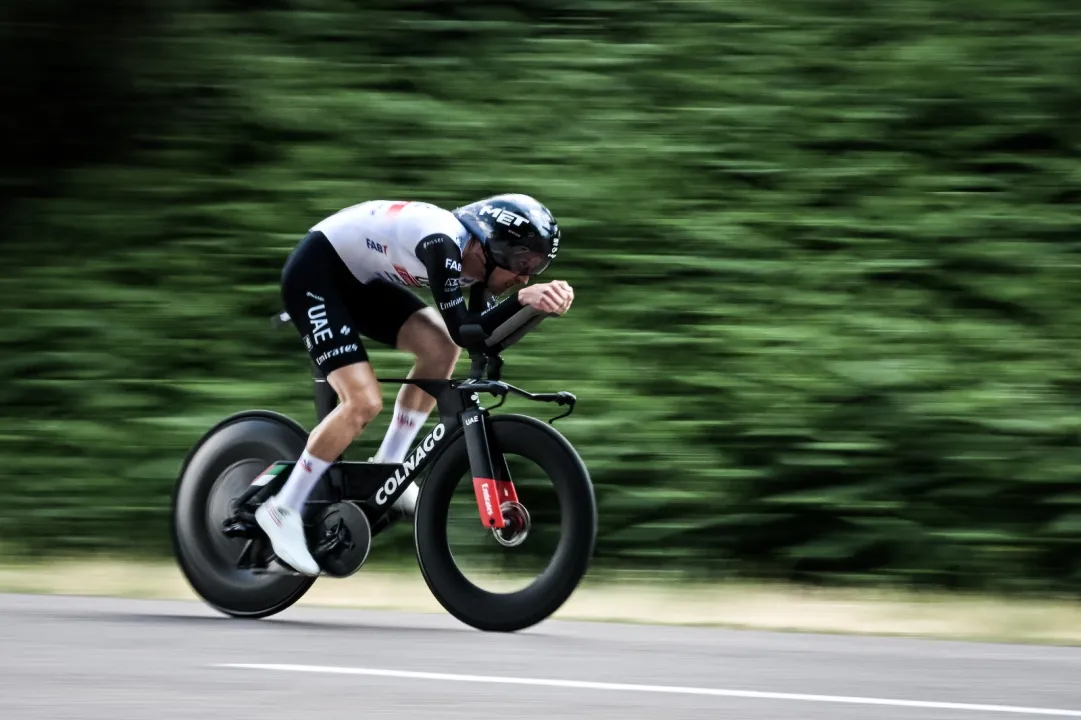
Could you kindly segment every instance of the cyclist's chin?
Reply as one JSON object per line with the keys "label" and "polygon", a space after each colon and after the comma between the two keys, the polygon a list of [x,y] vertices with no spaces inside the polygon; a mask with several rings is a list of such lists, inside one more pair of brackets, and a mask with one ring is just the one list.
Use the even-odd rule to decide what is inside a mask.
{"label": "cyclist's chin", "polygon": [[492,294],[497,296],[503,294],[512,287],[520,283],[517,275],[496,275],[502,271],[497,271],[489,278],[488,287]]}

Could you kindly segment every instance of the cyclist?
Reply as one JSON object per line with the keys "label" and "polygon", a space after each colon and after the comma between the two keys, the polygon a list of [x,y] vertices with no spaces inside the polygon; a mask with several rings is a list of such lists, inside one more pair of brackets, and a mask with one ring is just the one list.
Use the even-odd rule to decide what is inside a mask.
{"label": "cyclist", "polygon": [[[449,211],[425,202],[374,200],[347,207],[315,224],[284,263],[281,286],[282,300],[312,359],[337,394],[340,404],[311,432],[305,449],[280,492],[261,505],[255,516],[280,560],[302,574],[317,575],[321,571],[307,548],[301,515],[305,502],[325,470],[382,410],[381,391],[359,336],[414,354],[416,360],[409,377],[450,378],[462,349],[474,349],[459,331],[463,325],[478,324],[487,334],[527,306],[553,314],[565,314],[574,299],[573,289],[562,280],[528,286],[529,279],[545,271],[558,252],[561,232],[550,210],[529,195],[502,193]],[[397,396],[392,421],[374,461],[399,464],[437,401],[413,385],[403,385]],[[487,308],[481,312],[468,310],[462,288],[480,289]],[[413,484],[395,505],[399,510],[412,515],[417,489]],[[436,305],[430,308],[408,288],[429,287]],[[522,283],[526,285],[496,304],[493,298]]]}

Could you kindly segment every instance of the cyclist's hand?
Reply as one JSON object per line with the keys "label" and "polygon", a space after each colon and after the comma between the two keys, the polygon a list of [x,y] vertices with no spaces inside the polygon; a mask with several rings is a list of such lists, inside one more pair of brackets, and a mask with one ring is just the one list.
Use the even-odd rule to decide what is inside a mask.
{"label": "cyclist's hand", "polygon": [[561,315],[567,311],[572,303],[574,298],[573,290],[570,285],[563,281],[556,280],[546,283],[523,287],[518,294],[519,302],[545,312]]}

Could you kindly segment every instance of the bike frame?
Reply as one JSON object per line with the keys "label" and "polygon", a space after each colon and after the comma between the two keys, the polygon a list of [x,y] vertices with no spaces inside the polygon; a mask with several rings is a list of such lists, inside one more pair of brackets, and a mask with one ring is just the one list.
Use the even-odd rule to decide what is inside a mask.
{"label": "bike frame", "polygon": [[[412,482],[424,472],[449,446],[460,428],[464,434],[482,522],[487,527],[503,528],[504,520],[498,504],[480,501],[486,496],[517,498],[501,455],[492,453],[487,415],[480,404],[478,394],[484,387],[447,380],[408,378],[379,378],[380,382],[413,384],[437,399],[438,420],[435,426],[415,444],[401,464],[338,460],[331,466],[339,471],[340,483],[337,488],[340,499],[356,502],[372,521],[374,533],[383,529],[394,520],[391,508]],[[338,400],[327,383],[316,378],[317,416],[320,422]],[[332,488],[336,475],[330,473]],[[496,457],[501,463],[496,467]]]}
{"label": "bike frame", "polygon": [[[393,508],[395,502],[421,472],[439,457],[456,437],[460,428],[464,434],[481,522],[487,528],[504,528],[506,523],[501,506],[504,501],[518,502],[509,469],[490,427],[489,411],[502,405],[507,395],[513,393],[531,400],[571,406],[566,412],[551,419],[549,424],[572,413],[576,399],[570,392],[532,394],[500,380],[503,363],[500,353],[534,329],[549,315],[531,308],[524,308],[486,338],[479,325],[467,325],[461,329],[462,338],[474,345],[483,340],[486,350],[470,352],[471,370],[467,379],[377,378],[380,383],[413,384],[436,398],[439,419],[435,427],[415,445],[403,463],[382,463],[345,460],[343,455],[333,462],[307,504],[314,506],[346,501],[355,502],[368,517],[374,535],[388,527],[400,516]],[[249,502],[260,503],[280,488],[296,461],[278,461],[267,468],[261,476],[276,468],[275,476],[260,484],[259,479],[235,502],[238,509]],[[316,422],[322,422],[337,405],[340,399],[317,366],[312,362]],[[501,402],[489,409],[481,406],[479,396],[482,392],[501,397]],[[272,317],[272,325],[279,328],[291,320],[286,311]],[[470,306],[479,307],[484,293],[475,292]]]}
{"label": "bike frame", "polygon": [[[481,406],[479,393],[488,393],[502,397],[500,407],[510,392],[535,401],[570,405],[570,409],[550,422],[572,413],[576,396],[567,392],[533,394],[499,380],[503,360],[496,355],[474,355],[470,377],[465,379],[378,378],[379,382],[415,385],[436,399],[439,419],[435,427],[416,444],[402,464],[391,464],[338,460],[333,464],[343,473],[342,499],[357,502],[373,522],[373,532],[383,529],[393,521],[388,511],[405,490],[450,444],[460,427],[464,434],[481,523],[488,528],[504,528],[506,523],[501,508],[503,502],[518,500],[507,463],[491,430],[488,410]],[[316,369],[312,374],[315,382],[317,419],[321,422],[337,403],[336,394]],[[382,483],[373,489],[372,478],[383,478]],[[489,379],[482,379],[486,369]]]}
{"label": "bike frame", "polygon": [[[573,412],[576,397],[567,391],[534,394],[499,380],[503,360],[497,355],[474,355],[471,374],[467,379],[377,378],[380,382],[416,385],[437,399],[438,422],[413,448],[402,464],[344,460],[341,456],[329,466],[318,489],[313,492],[306,506],[316,507],[344,501],[355,502],[370,520],[373,537],[401,517],[393,508],[395,502],[415,479],[450,446],[460,428],[464,434],[480,519],[485,528],[503,529],[507,524],[502,512],[501,503],[518,501],[508,466],[490,427],[490,410],[501,406],[509,394],[516,394],[531,400],[569,406],[568,411],[550,419],[551,423]],[[278,469],[273,479],[261,484],[254,483],[235,503],[238,508],[252,500],[256,505],[277,491],[291,472],[296,461],[277,461],[265,470]],[[321,421],[338,405],[337,395],[318,369],[312,364],[317,423]],[[479,393],[488,393],[503,398],[492,408],[481,407]],[[487,369],[488,379],[482,378]]]}

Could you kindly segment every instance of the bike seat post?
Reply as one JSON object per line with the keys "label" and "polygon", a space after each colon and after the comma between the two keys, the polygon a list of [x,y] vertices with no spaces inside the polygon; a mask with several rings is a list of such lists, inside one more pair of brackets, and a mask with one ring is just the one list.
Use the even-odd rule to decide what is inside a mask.
{"label": "bike seat post", "polygon": [[312,370],[312,378],[314,385],[314,397],[316,413],[316,423],[321,422],[334,410],[338,403],[338,396],[321,371],[314,363],[310,363]]}

